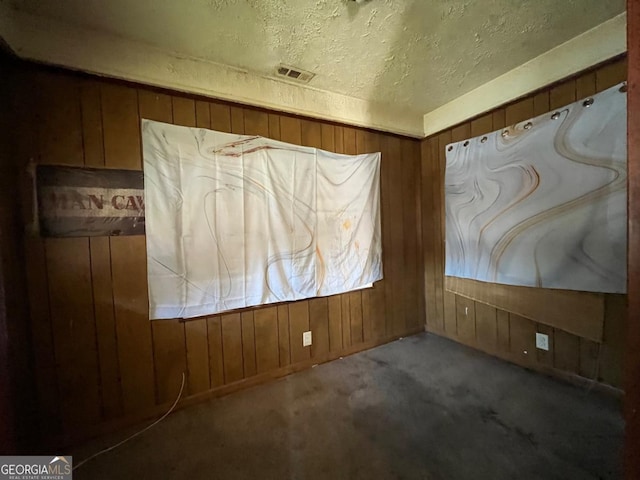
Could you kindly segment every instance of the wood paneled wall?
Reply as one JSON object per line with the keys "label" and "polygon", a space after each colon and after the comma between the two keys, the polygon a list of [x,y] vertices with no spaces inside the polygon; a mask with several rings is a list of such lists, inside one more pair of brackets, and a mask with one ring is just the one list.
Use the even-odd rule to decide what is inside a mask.
{"label": "wood paneled wall", "polygon": [[[444,194],[445,148],[447,144],[488,133],[542,114],[615,85],[626,79],[626,59],[619,59],[610,63],[539,91],[522,99],[428,138],[422,142],[422,195],[425,294],[426,300],[427,330],[530,368],[592,379],[621,388],[621,370],[626,314],[626,295],[602,295],[604,302],[604,328],[603,343],[598,343],[471,299],[445,290],[444,265]],[[550,351],[536,350],[535,343],[535,332],[549,334]],[[580,322],[580,318],[566,317],[567,325]]]}
{"label": "wood paneled wall", "polygon": [[[382,152],[381,197],[385,280],[376,283],[374,288],[331,297],[267,306],[191,320],[148,321],[145,236],[46,239],[29,235],[25,240],[32,341],[42,436],[63,443],[153,415],[167,408],[179,393],[183,371],[186,376],[184,404],[253,384],[424,330],[421,268],[420,199],[420,141],[196,97],[34,66],[25,66],[15,87],[22,111],[18,133],[22,151],[16,160],[23,171],[31,158],[38,163],[108,168],[142,169],[140,118],[236,133],[257,135],[342,153]],[[32,221],[32,193],[29,182],[25,181],[22,198],[25,225]],[[302,348],[302,331],[313,331],[313,346]]]}
{"label": "wood paneled wall", "polygon": [[30,359],[29,318],[27,305],[25,301],[26,283],[22,237],[22,219],[20,211],[19,168],[15,161],[18,150],[14,138],[14,113],[16,109],[12,89],[12,80],[18,64],[9,54],[4,52],[0,41],[0,137],[0,420],[0,452],[5,455],[27,451],[29,442],[34,430],[32,423],[35,408]]}

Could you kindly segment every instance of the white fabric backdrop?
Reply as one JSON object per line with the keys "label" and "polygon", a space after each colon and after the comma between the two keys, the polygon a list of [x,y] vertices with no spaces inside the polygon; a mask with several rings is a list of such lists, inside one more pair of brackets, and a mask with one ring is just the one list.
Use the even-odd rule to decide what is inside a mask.
{"label": "white fabric backdrop", "polygon": [[448,145],[446,155],[446,275],[507,284],[599,292],[622,293],[626,291],[626,96],[618,85],[593,97],[593,103],[587,107],[580,101],[558,110],[554,119],[551,112],[508,128],[506,137],[500,131],[465,141]]}
{"label": "white fabric backdrop", "polygon": [[380,153],[352,156],[335,154],[313,148],[297,146],[264,138],[230,134],[142,120],[144,168],[148,277],[151,319],[195,317],[244,307],[334,294],[362,288],[382,278],[379,190]]}

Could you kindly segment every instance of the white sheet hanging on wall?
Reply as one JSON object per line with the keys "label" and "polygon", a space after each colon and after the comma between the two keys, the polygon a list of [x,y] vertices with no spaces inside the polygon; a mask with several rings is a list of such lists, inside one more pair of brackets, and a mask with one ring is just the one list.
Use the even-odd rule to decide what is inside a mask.
{"label": "white sheet hanging on wall", "polygon": [[335,154],[314,148],[302,147],[259,137],[237,135],[142,120],[149,299],[151,319],[195,317],[250,306],[340,293],[364,287],[382,278],[379,191],[380,153],[352,156]]}
{"label": "white sheet hanging on wall", "polygon": [[446,275],[504,284],[614,293],[626,292],[626,97],[619,85],[592,97],[593,103],[579,101],[552,113],[543,115],[498,132],[449,145],[446,154]]}

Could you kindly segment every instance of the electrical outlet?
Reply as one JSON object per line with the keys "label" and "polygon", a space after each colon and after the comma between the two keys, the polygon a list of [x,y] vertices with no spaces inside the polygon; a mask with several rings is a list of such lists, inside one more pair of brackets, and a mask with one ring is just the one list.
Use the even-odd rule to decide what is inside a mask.
{"label": "electrical outlet", "polygon": [[312,332],[310,331],[305,331],[307,332],[303,332],[303,347],[311,346],[312,344]]}
{"label": "electrical outlet", "polygon": [[539,333],[536,333],[536,347],[539,349],[547,351],[549,350],[549,339],[548,335]]}

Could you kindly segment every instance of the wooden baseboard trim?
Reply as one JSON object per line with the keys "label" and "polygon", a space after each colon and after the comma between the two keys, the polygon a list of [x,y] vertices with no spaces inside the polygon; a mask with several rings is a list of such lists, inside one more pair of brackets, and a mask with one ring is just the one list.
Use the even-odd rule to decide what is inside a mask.
{"label": "wooden baseboard trim", "polygon": [[426,331],[431,334],[445,338],[478,351],[530,370],[555,378],[585,389],[602,393],[621,399],[624,395],[624,391],[616,387],[596,381],[592,379],[544,365],[540,365],[535,363],[525,363],[519,360],[519,358],[507,352],[493,351],[489,351],[482,349],[475,345],[463,342],[457,338],[440,331],[426,327]]}
{"label": "wooden baseboard trim", "polygon": [[[328,352],[305,361],[260,374],[181,399],[174,410],[178,410],[242,390],[254,387],[297,372],[311,368],[316,365],[331,361],[392,342],[398,339],[424,332],[424,326],[419,326],[408,330],[403,333],[361,343],[339,351]],[[43,443],[44,449],[51,450],[68,448],[90,439],[116,432],[148,420],[154,419],[162,415],[169,409],[173,402],[155,406],[143,412],[132,414],[110,421],[103,422],[72,433],[56,436]]]}

